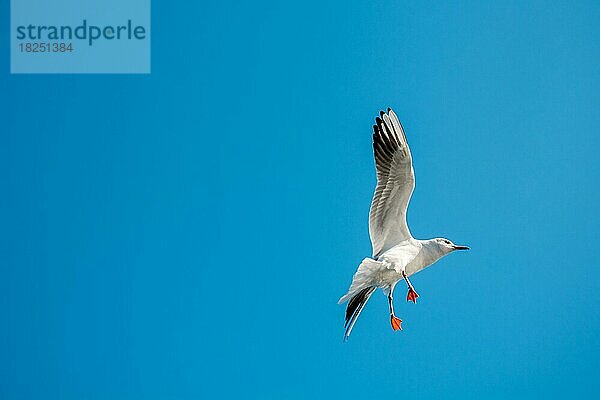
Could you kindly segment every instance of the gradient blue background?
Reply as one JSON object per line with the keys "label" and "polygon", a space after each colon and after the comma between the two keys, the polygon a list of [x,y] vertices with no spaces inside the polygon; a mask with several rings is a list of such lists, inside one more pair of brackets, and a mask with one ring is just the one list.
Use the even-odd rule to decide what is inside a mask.
{"label": "gradient blue background", "polygon": [[[363,5],[336,2],[180,4],[153,1],[151,76],[111,76],[9,75],[8,5],[2,7],[0,174],[0,398],[9,399],[388,398],[594,398],[600,394],[598,225],[600,124],[599,7],[598,2],[499,2],[425,3],[373,2]],[[394,106],[408,133],[418,182],[408,215],[414,236],[421,238],[443,235],[473,248],[469,253],[454,254],[412,279],[421,296],[417,305],[404,303],[405,287],[399,284],[396,309],[405,322],[403,332],[391,332],[385,298],[377,292],[363,313],[348,344],[342,343],[344,307],[336,304],[361,259],[371,253],[366,219],[375,180],[371,150],[371,125],[378,109]]]}

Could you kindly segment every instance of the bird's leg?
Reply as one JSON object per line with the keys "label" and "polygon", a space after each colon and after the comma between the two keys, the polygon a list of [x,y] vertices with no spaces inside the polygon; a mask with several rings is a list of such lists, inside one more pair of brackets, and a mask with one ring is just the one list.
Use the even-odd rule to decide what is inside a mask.
{"label": "bird's leg", "polygon": [[409,280],[407,275],[405,271],[403,271],[402,274],[408,285],[408,288],[407,301],[413,301],[413,303],[416,303],[416,299],[420,296],[417,293]]}
{"label": "bird's leg", "polygon": [[396,317],[394,312],[393,303],[393,290],[395,285],[393,285],[390,289],[388,296],[388,298],[390,310],[391,326],[392,326],[393,330],[402,330],[401,324],[402,320]]}

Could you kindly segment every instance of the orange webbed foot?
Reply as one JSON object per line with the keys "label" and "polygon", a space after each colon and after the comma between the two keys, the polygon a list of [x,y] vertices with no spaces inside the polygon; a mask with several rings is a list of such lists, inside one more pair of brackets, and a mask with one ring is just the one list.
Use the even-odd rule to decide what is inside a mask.
{"label": "orange webbed foot", "polygon": [[407,301],[411,301],[416,304],[416,300],[419,296],[416,291],[415,291],[411,288],[409,288],[409,291],[407,295]]}
{"label": "orange webbed foot", "polygon": [[391,319],[391,325],[394,331],[401,330],[402,330],[401,324],[402,322],[402,320],[394,316],[392,316]]}

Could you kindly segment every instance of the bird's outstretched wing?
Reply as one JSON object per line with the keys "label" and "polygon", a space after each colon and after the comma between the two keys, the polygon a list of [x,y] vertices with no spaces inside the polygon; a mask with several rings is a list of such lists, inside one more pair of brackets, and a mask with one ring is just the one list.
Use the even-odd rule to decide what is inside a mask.
{"label": "bird's outstretched wing", "polygon": [[373,257],[375,258],[392,247],[412,237],[406,222],[406,212],[415,185],[415,181],[411,155],[403,128],[396,115],[389,107],[387,113],[381,111],[380,116],[376,118],[376,125],[374,125],[373,143],[377,177],[377,184],[371,206],[369,220],[369,229],[373,250]]}

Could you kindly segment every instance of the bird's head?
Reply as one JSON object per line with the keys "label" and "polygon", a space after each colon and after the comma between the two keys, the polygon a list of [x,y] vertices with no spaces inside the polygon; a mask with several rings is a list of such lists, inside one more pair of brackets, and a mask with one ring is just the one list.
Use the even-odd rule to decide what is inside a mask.
{"label": "bird's head", "polygon": [[467,250],[471,249],[467,246],[457,245],[448,239],[444,238],[436,238],[434,240],[439,249],[444,253],[442,254],[448,254],[451,252],[458,250]]}

